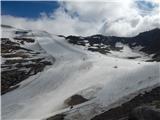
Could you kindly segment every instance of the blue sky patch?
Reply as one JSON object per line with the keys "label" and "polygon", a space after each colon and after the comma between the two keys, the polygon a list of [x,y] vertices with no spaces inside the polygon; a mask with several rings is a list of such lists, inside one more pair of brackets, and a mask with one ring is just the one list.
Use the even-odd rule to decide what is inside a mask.
{"label": "blue sky patch", "polygon": [[138,0],[136,2],[136,3],[139,9],[146,11],[151,11],[155,8],[159,6],[158,5],[154,3],[148,1]]}
{"label": "blue sky patch", "polygon": [[40,13],[46,12],[45,13],[49,14],[53,12],[59,7],[59,3],[55,1],[1,1],[1,14],[4,15],[10,15],[18,17],[32,18],[36,18],[40,17]]}

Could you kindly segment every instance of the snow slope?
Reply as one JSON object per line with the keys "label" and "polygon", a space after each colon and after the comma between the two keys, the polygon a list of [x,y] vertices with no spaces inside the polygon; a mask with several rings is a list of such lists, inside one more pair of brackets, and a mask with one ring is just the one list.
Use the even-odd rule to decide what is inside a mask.
{"label": "snow slope", "polygon": [[[160,80],[159,71],[160,64],[156,62],[152,62],[150,63],[131,60],[122,59],[118,58],[114,58],[102,55],[98,53],[93,53],[86,50],[81,49],[80,47],[69,44],[62,38],[55,35],[51,35],[47,33],[35,31],[34,35],[36,32],[35,38],[42,47],[46,51],[56,59],[55,63],[50,67],[46,69],[42,72],[22,82],[19,88],[6,94],[2,96],[2,119],[42,119],[60,112],[65,111],[69,113],[68,118],[73,119],[86,120],[101,112],[101,108],[105,108],[114,103],[118,101],[122,98],[128,95],[138,92],[143,89],[147,89],[160,84]],[[68,112],[69,108],[65,108],[64,101],[71,96],[82,91],[83,91],[84,96],[87,95],[87,89],[93,88],[93,89],[98,87],[102,89],[96,89],[92,97],[93,99],[81,105],[77,105],[74,109]],[[94,111],[96,107],[97,111]]]}

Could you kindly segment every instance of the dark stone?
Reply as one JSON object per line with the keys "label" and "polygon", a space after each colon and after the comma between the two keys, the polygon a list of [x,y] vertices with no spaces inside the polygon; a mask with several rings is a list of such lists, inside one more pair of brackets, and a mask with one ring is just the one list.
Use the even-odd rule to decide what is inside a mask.
{"label": "dark stone", "polygon": [[65,38],[65,36],[63,35],[58,35],[58,37],[61,37]]}
{"label": "dark stone", "polygon": [[[21,37],[14,37],[15,40],[26,41],[24,42],[33,43],[35,40],[33,38],[29,38]],[[23,43],[22,42],[22,44],[23,44]]]}
{"label": "dark stone", "polygon": [[114,66],[114,68],[118,68],[118,66]]}
{"label": "dark stone", "polygon": [[64,120],[65,115],[63,114],[58,114],[56,115],[46,119],[47,120]]}
{"label": "dark stone", "polygon": [[142,106],[138,107],[132,110],[132,111],[129,116],[129,120],[160,120],[160,111],[156,109],[151,108],[153,107],[147,106]]}
{"label": "dark stone", "polygon": [[80,104],[85,102],[89,100],[80,95],[76,94],[77,95],[74,95],[67,99],[65,102],[67,105],[72,106]]}
{"label": "dark stone", "polygon": [[1,27],[4,28],[14,28],[12,26],[8,25],[1,24]]}
{"label": "dark stone", "polygon": [[21,30],[19,31],[15,31],[15,34],[25,35],[26,34],[30,31],[28,30]]}
{"label": "dark stone", "polygon": [[137,56],[133,57],[126,57],[129,59],[133,59],[140,58],[140,56]]}

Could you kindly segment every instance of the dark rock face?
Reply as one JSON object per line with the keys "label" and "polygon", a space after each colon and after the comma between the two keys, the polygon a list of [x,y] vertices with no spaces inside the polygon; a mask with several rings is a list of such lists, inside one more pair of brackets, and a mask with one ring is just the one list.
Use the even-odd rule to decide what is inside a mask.
{"label": "dark rock face", "polygon": [[22,44],[24,44],[24,42],[32,43],[36,41],[32,38],[19,37],[14,37],[14,39],[18,41]]}
{"label": "dark rock face", "polygon": [[47,120],[64,120],[65,115],[63,114],[58,114],[56,115],[46,119]]}
{"label": "dark rock face", "polygon": [[[2,70],[1,71],[1,94],[5,94],[5,93],[10,91],[13,90],[19,86],[17,84],[31,76],[36,74],[39,72],[43,71],[44,67],[48,65],[52,65],[52,61],[50,60],[44,59],[46,58],[41,56],[41,54],[45,51],[36,51],[32,50],[22,47],[25,43],[33,43],[36,41],[32,38],[22,37],[16,37],[12,40],[8,38],[1,38],[1,55],[5,60],[1,65]],[[17,34],[20,32],[16,33]]]}
{"label": "dark rock face", "polygon": [[[98,115],[91,119],[92,120],[160,120],[156,118],[159,118],[159,112],[157,110],[159,109],[160,109],[159,104],[160,106],[160,87],[158,87],[149,92],[143,93],[145,94],[140,94],[135,97],[131,100],[123,104],[122,105],[115,108],[113,108],[103,113]],[[150,106],[155,107],[156,110],[154,110],[149,107],[143,107],[144,105],[146,106]],[[142,119],[142,117],[148,117],[151,119]],[[147,112],[147,115],[143,115],[146,114]]]}
{"label": "dark rock face", "polygon": [[88,101],[87,99],[80,95],[76,94],[77,95],[74,95],[67,99],[65,102],[68,106],[72,106],[80,104],[85,102]]}
{"label": "dark rock face", "polygon": [[16,29],[15,34],[19,35],[23,35],[23,36],[30,32],[32,30],[17,30]]}
{"label": "dark rock face", "polygon": [[[103,54],[107,54],[111,52],[109,51],[119,51],[123,49],[123,47],[119,47],[115,45],[118,43],[122,43],[121,44],[129,46],[132,50],[136,50],[137,48],[135,47],[141,47],[139,51],[140,52],[142,52],[148,55],[154,54],[151,60],[149,61],[160,61],[160,29],[153,29],[153,30],[142,33],[134,37],[119,37],[111,36],[95,35],[86,37],[76,36],[70,36],[66,37],[66,40],[70,43],[79,45],[86,46],[88,50],[95,52],[99,52]],[[136,57],[132,58],[132,57],[128,59],[136,59],[134,58]]]}
{"label": "dark rock face", "polygon": [[6,28],[14,28],[12,26],[1,24],[1,27]]}
{"label": "dark rock face", "polygon": [[138,107],[132,110],[131,114],[129,116],[129,120],[160,120],[160,111],[157,110],[151,107],[147,106],[141,106],[139,107]]}

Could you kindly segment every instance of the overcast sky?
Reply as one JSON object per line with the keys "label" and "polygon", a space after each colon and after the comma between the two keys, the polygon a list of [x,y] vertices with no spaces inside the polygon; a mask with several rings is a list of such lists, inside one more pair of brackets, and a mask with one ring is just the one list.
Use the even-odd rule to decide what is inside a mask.
{"label": "overcast sky", "polygon": [[54,34],[69,35],[81,35],[86,36],[96,34],[110,35],[123,36],[134,36],[141,32],[149,30],[156,28],[160,28],[160,4],[159,0],[136,0],[138,1],[132,0],[107,0],[99,2],[91,1],[86,2],[82,1],[63,1],[55,2],[57,1],[43,2],[32,2],[25,4],[21,2],[13,3],[8,3],[2,2],[2,24],[6,24],[14,26],[18,28],[32,29],[45,30],[49,32]]}

